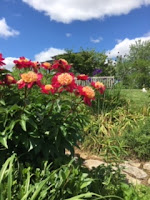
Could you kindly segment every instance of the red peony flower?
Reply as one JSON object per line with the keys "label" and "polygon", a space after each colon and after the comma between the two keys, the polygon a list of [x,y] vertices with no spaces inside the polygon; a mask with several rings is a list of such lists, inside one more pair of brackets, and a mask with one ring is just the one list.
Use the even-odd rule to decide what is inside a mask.
{"label": "red peony flower", "polygon": [[43,62],[45,63],[41,63],[43,64],[41,65],[44,69],[49,70],[51,69],[51,64],[48,62]]}
{"label": "red peony flower", "polygon": [[72,65],[69,65],[67,61],[64,59],[58,59],[60,60],[56,60],[52,66],[51,69],[58,70],[56,71],[63,72],[68,72],[70,70],[71,66]]}
{"label": "red peony flower", "polygon": [[28,71],[30,72],[21,74],[21,79],[17,82],[18,86],[19,90],[20,89],[26,86],[29,88],[30,88],[35,84],[39,85],[40,86],[41,86],[41,82],[40,81],[42,78],[42,74],[33,72],[34,71]]}
{"label": "red peony flower", "polygon": [[91,101],[95,99],[95,94],[94,90],[90,87],[89,86],[81,87],[83,86],[78,86],[78,90],[80,95],[83,96],[83,99],[85,103],[86,104],[90,106],[91,106]]}
{"label": "red peony flower", "polygon": [[37,74],[39,67],[40,69],[40,63],[35,61],[36,62],[31,62],[32,67],[31,65],[32,69],[33,67],[34,72],[36,72]]}
{"label": "red peony flower", "polygon": [[106,88],[102,82],[91,82],[91,84],[97,91],[98,89],[100,93],[103,94]]}
{"label": "red peony flower", "polygon": [[84,80],[84,81],[88,80],[89,77],[88,76],[84,74],[81,74],[77,76],[77,80]]}
{"label": "red peony flower", "polygon": [[0,55],[0,66],[7,65],[3,62],[4,58],[2,56],[1,52]]}
{"label": "red peony flower", "polygon": [[15,63],[17,68],[20,69],[25,68],[29,68],[33,66],[33,62],[32,62],[24,57],[20,57],[19,60],[14,60],[14,64]]}
{"label": "red peony flower", "polygon": [[46,84],[48,85],[42,85],[41,88],[41,92],[47,94],[52,93],[53,95],[55,91],[53,86],[50,84]]}
{"label": "red peony flower", "polygon": [[14,84],[16,84],[17,81],[15,80],[13,76],[8,74],[7,76],[6,74],[5,81],[4,79],[5,84],[9,85]]}
{"label": "red peony flower", "polygon": [[54,88],[58,88],[59,89],[58,91],[60,92],[65,90],[71,92],[73,92],[74,88],[75,90],[77,86],[75,82],[75,78],[73,74],[71,73],[57,73],[52,79],[52,84]]}

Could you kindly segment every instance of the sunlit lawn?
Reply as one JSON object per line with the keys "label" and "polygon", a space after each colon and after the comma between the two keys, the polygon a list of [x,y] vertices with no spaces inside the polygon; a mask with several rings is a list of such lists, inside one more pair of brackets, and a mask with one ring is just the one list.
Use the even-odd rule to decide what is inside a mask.
{"label": "sunlit lawn", "polygon": [[143,93],[141,89],[122,89],[121,92],[122,95],[126,97],[126,99],[130,101],[130,106],[135,109],[140,109],[144,107],[150,107],[150,91],[144,92]]}

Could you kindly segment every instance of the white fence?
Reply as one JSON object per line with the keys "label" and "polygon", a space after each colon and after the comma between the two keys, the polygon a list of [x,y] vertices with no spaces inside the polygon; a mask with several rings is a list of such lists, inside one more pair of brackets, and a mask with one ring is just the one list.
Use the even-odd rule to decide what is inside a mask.
{"label": "white fence", "polygon": [[91,84],[89,83],[93,81],[96,82],[98,81],[101,82],[108,88],[112,88],[114,84],[114,76],[104,76],[102,77],[90,77],[90,82],[89,80],[85,81],[80,80],[76,80],[76,83],[82,85],[82,86],[89,85]]}

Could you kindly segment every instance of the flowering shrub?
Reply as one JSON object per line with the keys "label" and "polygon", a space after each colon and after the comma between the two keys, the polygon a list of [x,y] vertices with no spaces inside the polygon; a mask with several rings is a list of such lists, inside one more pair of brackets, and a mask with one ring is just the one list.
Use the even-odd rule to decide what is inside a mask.
{"label": "flowering shrub", "polygon": [[[106,87],[101,83],[96,83],[92,82],[90,86],[81,86],[76,84],[76,78],[74,74],[68,71],[72,68],[65,59],[57,60],[52,64],[46,62],[41,64],[38,62],[33,62],[21,56],[18,60],[14,60],[15,67],[15,71],[19,72],[21,78],[14,77],[11,73],[4,69],[0,70],[0,129],[0,152],[1,162],[11,155],[12,153],[16,153],[22,162],[30,162],[37,166],[44,160],[52,161],[57,158],[61,157],[65,155],[65,149],[67,149],[73,154],[73,148],[81,139],[83,127],[87,122],[87,116],[84,110],[86,104],[90,106],[95,99],[96,93],[103,94]],[[77,79],[86,81],[89,77],[84,74],[78,75]],[[0,66],[4,65],[4,59],[0,53]]]}

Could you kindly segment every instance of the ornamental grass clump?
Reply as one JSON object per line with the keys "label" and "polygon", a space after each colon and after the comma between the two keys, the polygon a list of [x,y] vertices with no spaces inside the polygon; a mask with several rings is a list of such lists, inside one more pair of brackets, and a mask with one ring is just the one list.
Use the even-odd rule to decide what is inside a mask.
{"label": "ornamental grass clump", "polygon": [[15,67],[12,73],[1,67],[5,65],[3,55],[0,54],[0,113],[0,167],[4,161],[14,153],[16,154],[19,160],[23,163],[29,163],[35,166],[40,166],[45,161],[54,161],[57,159],[61,160],[65,155],[65,149],[69,150],[73,156],[74,152],[74,148],[82,138],[83,128],[88,121],[85,105],[91,106],[97,93],[103,94],[105,90],[105,86],[101,83],[96,83],[92,82],[90,86],[85,86],[77,85],[76,79],[87,81],[88,75],[82,74],[77,77],[70,72],[71,66],[66,60],[62,59],[57,60],[52,64],[46,62],[44,63],[34,62],[21,56],[18,60],[14,60]]}

